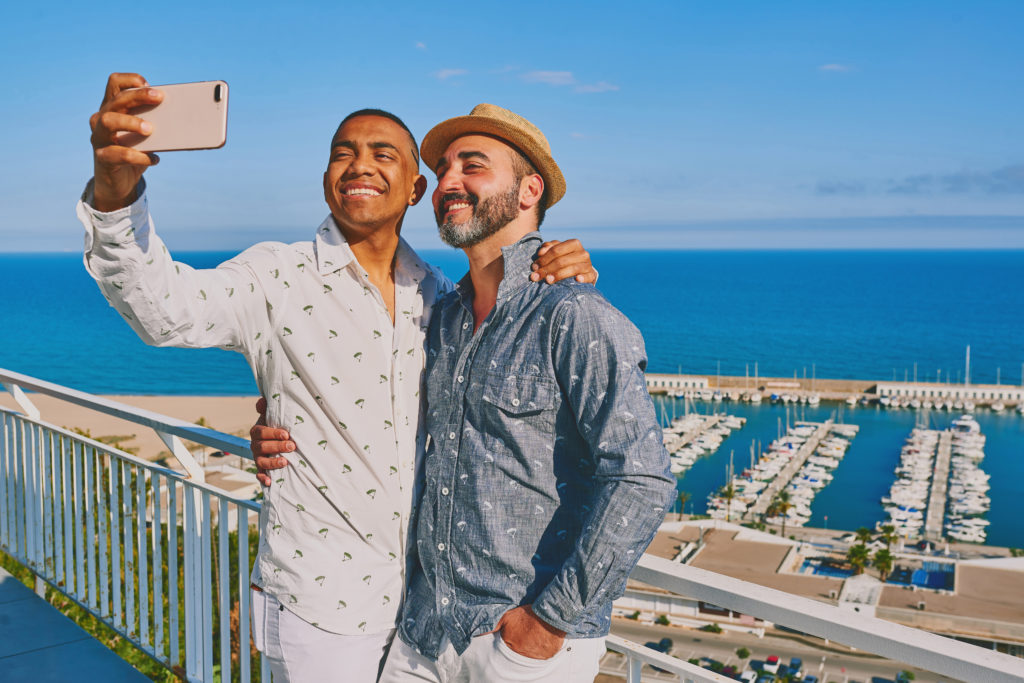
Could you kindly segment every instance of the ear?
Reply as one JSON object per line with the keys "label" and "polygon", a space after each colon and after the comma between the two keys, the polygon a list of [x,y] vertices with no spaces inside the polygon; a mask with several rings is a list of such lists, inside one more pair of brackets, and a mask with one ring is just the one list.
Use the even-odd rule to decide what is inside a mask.
{"label": "ear", "polygon": [[416,205],[422,198],[426,192],[428,184],[426,177],[422,175],[418,175],[414,181],[414,186],[413,191],[409,199],[408,204],[410,206]]}
{"label": "ear", "polygon": [[524,177],[520,186],[519,200],[521,210],[525,211],[530,209],[537,205],[542,199],[544,191],[544,182],[542,178],[539,174],[532,174]]}
{"label": "ear", "polygon": [[330,204],[330,196],[328,175],[326,171],[323,174],[323,182],[322,180],[323,187],[324,197],[326,201]]}

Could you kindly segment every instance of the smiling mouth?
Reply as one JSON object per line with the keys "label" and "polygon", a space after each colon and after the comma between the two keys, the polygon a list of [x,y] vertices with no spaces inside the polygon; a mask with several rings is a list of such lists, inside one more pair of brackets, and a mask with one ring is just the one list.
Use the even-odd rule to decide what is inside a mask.
{"label": "smiling mouth", "polygon": [[468,202],[463,201],[459,201],[448,204],[445,208],[445,214],[446,216],[463,209],[470,208],[472,205]]}
{"label": "smiling mouth", "polygon": [[364,187],[355,187],[351,188],[348,188],[342,191],[342,195],[348,197],[360,197],[364,196],[373,197],[382,195],[383,192],[374,188]]}

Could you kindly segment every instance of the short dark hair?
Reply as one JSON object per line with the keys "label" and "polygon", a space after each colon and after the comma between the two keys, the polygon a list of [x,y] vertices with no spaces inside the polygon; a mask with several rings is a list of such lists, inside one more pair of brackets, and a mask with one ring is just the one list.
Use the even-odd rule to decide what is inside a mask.
{"label": "short dark hair", "polygon": [[396,115],[387,111],[376,108],[365,108],[353,112],[347,115],[339,124],[335,132],[335,136],[346,123],[355,118],[365,116],[376,116],[386,118],[392,121],[401,127],[407,134],[411,143],[412,154],[418,170],[420,161],[417,141],[413,134],[406,124]]}
{"label": "short dark hair", "polygon": [[[522,179],[528,175],[541,175],[529,158],[517,148],[512,147],[512,166],[515,177],[515,182],[518,185]],[[547,183],[545,182],[542,196],[539,202],[535,205],[537,221],[537,227],[539,228],[545,217],[548,200],[548,190]]]}

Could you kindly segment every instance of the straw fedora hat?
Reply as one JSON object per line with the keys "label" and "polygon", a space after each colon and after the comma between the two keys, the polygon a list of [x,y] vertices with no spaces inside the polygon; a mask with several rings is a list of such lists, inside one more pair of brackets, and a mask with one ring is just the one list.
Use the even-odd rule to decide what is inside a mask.
{"label": "straw fedora hat", "polygon": [[482,134],[496,137],[514,146],[530,160],[543,178],[547,194],[547,207],[554,205],[564,196],[566,189],[565,180],[551,153],[550,145],[541,131],[528,120],[504,108],[485,103],[475,106],[469,115],[452,118],[438,124],[424,136],[421,147],[421,158],[430,169],[434,169],[450,143],[459,137],[474,134]]}

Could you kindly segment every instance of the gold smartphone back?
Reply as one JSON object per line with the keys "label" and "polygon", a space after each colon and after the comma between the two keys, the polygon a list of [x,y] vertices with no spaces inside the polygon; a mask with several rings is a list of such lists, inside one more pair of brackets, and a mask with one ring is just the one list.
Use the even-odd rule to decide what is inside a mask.
{"label": "gold smartphone back", "polygon": [[138,108],[130,113],[152,123],[153,131],[148,137],[135,134],[122,134],[117,141],[121,144],[146,152],[209,149],[220,148],[226,143],[228,87],[225,81],[207,81],[200,82],[154,86],[150,86],[163,92],[164,100],[155,107]]}

